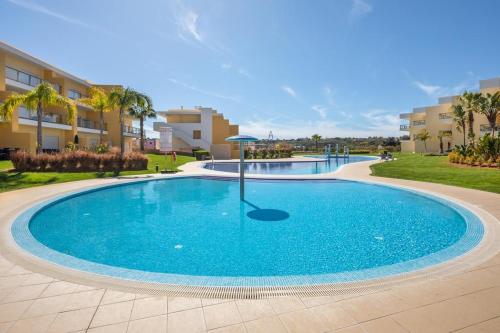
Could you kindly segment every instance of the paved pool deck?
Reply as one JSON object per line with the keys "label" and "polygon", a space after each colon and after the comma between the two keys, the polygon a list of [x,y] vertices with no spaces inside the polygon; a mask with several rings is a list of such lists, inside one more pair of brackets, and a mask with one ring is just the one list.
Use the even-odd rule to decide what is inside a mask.
{"label": "paved pool deck", "polygon": [[[500,215],[500,195],[492,193],[443,185],[370,176],[370,161],[351,164],[332,174],[318,175],[313,178],[330,178],[374,182],[413,189],[441,196],[464,205],[479,215],[490,230],[490,244],[483,244],[481,251],[461,259],[460,265],[455,269],[384,287],[315,297],[295,296],[264,298],[254,300],[181,297],[164,296],[156,292],[134,292],[110,281],[80,277],[74,272],[66,274],[43,265],[26,260],[27,254],[13,245],[9,230],[10,224],[20,212],[36,203],[58,195],[88,187],[132,181],[129,176],[119,179],[97,179],[25,189],[0,194],[0,333],[7,332],[182,332],[344,332],[500,332],[500,259],[495,232],[499,225]],[[199,163],[194,162],[183,167],[186,175],[200,174]],[[255,178],[267,178],[261,175]]]}

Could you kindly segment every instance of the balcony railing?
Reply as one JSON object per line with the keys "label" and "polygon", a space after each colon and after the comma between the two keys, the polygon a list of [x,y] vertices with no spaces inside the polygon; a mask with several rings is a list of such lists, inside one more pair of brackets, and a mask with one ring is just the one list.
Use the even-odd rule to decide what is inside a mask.
{"label": "balcony railing", "polygon": [[402,125],[400,125],[400,130],[403,131],[409,131],[410,129],[410,125],[406,124]]}
{"label": "balcony railing", "polygon": [[[66,125],[66,123],[61,115],[56,114],[52,114],[48,113],[50,114],[43,114],[42,117],[42,122],[64,124]],[[19,118],[33,120],[37,121],[37,115],[35,111],[31,111],[25,108],[19,108],[18,113]]]}
{"label": "balcony railing", "polygon": [[136,135],[140,135],[140,128],[133,127],[131,126],[125,125],[123,131],[124,133]]}
{"label": "balcony railing", "polygon": [[[43,80],[38,77],[24,72],[7,66],[5,68],[6,74],[6,78],[29,86],[34,87],[38,86],[41,82],[47,82]],[[58,84],[49,82],[57,92],[61,93],[61,86]]]}
{"label": "balcony railing", "polygon": [[[491,126],[488,125],[490,124],[482,124],[484,125],[480,125],[480,132],[485,133],[491,132]],[[495,127],[495,131],[499,131],[500,129],[500,123],[497,123]]]}
{"label": "balcony railing", "polygon": [[452,113],[439,113],[439,119],[442,120],[448,120],[453,118],[453,117]]}
{"label": "balcony railing", "polygon": [[415,120],[417,121],[413,121],[412,124],[414,126],[424,126],[426,125],[426,121],[424,120]]}
{"label": "balcony railing", "polygon": [[[91,120],[78,117],[77,122],[77,126],[79,127],[91,129],[100,130],[100,126],[99,122]],[[103,130],[107,131],[107,125],[108,124],[104,123]]]}

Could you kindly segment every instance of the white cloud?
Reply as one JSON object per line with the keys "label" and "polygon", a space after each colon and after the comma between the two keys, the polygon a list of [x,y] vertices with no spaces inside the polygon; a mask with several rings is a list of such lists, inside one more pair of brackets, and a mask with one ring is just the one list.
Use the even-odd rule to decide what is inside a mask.
{"label": "white cloud", "polygon": [[234,66],[230,63],[222,63],[221,66],[222,69],[228,71],[234,70],[237,74],[244,77],[248,79],[254,79],[253,75],[245,69],[241,67],[236,67]]}
{"label": "white cloud", "polygon": [[188,10],[183,11],[183,13],[177,16],[177,24],[181,30],[182,37],[186,37],[185,34],[187,34],[190,38],[194,38],[197,41],[201,43],[203,42],[203,38],[198,29],[198,21],[199,15],[192,10],[188,9]]}
{"label": "white cloud", "polygon": [[419,81],[415,81],[414,84],[414,85],[426,94],[431,97],[434,97],[436,93],[440,91],[442,88],[442,87],[435,85],[433,85],[425,84]]}
{"label": "white cloud", "polygon": [[361,115],[367,123],[367,129],[375,131],[380,131],[385,133],[389,133],[396,136],[399,131],[399,125],[400,121],[399,117],[399,113],[396,113],[385,110],[379,109],[374,109],[367,112],[361,113]]}
{"label": "white cloud", "polygon": [[40,13],[71,24],[80,26],[91,30],[98,31],[111,35],[115,35],[111,31],[95,25],[92,25],[72,17],[59,13],[48,8],[38,4],[31,1],[19,0],[7,0],[12,4],[34,12]]}
{"label": "white cloud", "polygon": [[251,74],[246,70],[245,69],[240,67],[239,69],[238,67],[237,73],[240,75],[245,77],[249,79],[253,79],[254,78],[252,74]]}
{"label": "white cloud", "polygon": [[192,85],[185,83],[173,78],[169,78],[168,80],[172,83],[185,88],[193,91],[199,93],[209,96],[231,101],[239,103],[241,99],[237,96],[229,96],[215,92],[210,91],[199,88],[193,85]]}
{"label": "white cloud", "polygon": [[352,21],[363,17],[373,11],[373,6],[363,0],[352,0],[352,4],[350,12],[350,20]]}
{"label": "white cloud", "polygon": [[[324,137],[357,137],[380,136],[399,136],[399,119],[397,115],[387,116],[385,120],[389,121],[389,124],[380,123],[383,121],[382,114],[368,114],[368,118],[369,124],[362,127],[352,123],[350,127],[335,121],[323,120],[313,121],[301,119],[296,119],[292,121],[285,121],[276,118],[272,119],[258,119],[250,120],[240,125],[240,131],[241,133],[255,136],[259,138],[267,138],[269,131],[272,130],[275,137],[283,139],[287,139],[303,137],[309,137],[316,133]],[[396,118],[397,123],[393,122]]]}
{"label": "white cloud", "polygon": [[281,89],[290,96],[295,99],[297,99],[297,95],[295,91],[292,87],[286,85],[283,85],[282,87],[281,85]]}
{"label": "white cloud", "polygon": [[321,105],[314,105],[310,108],[314,111],[317,112],[321,119],[325,119],[327,116],[327,108],[325,106]]}
{"label": "white cloud", "polygon": [[324,92],[324,94],[329,106],[333,107],[335,105],[334,100],[333,94],[334,96],[334,94],[332,90],[329,86],[325,86],[323,90]]}
{"label": "white cloud", "polygon": [[429,97],[434,99],[439,97],[443,97],[457,95],[461,94],[467,90],[473,90],[477,89],[477,78],[469,74],[469,78],[452,86],[442,86],[430,84],[427,84],[417,80],[413,81],[413,83],[417,88],[423,92]]}

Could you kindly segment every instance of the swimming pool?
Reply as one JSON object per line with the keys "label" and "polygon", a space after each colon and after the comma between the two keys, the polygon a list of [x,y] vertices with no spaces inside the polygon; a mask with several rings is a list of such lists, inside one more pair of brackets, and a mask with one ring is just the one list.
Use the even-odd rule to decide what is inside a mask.
{"label": "swimming pool", "polygon": [[[308,156],[306,157],[322,158],[326,159],[322,161],[302,161],[280,162],[245,162],[245,173],[254,174],[279,174],[290,175],[313,174],[317,174],[331,172],[335,171],[343,165],[346,164],[373,160],[377,159],[376,157],[366,156],[351,156],[348,158],[341,157],[337,158],[333,157],[327,160],[325,156],[320,155],[318,156]],[[239,163],[231,162],[209,162],[204,165],[204,168],[211,170],[234,173],[239,173]]]}
{"label": "swimming pool", "polygon": [[36,206],[19,217],[12,226],[12,234],[19,245],[33,254],[61,265],[89,272],[134,280],[186,285],[208,286],[306,285],[363,280],[408,272],[446,261],[472,249],[482,238],[484,226],[476,216],[460,206],[444,200],[395,188],[358,182],[331,180],[248,180],[246,202],[239,202],[239,184],[231,179],[187,177],[164,180],[144,181],[92,190],[64,197]]}

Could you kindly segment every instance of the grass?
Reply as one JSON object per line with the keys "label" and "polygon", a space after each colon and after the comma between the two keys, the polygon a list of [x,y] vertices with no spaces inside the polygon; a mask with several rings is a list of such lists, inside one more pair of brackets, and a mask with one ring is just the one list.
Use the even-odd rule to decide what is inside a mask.
{"label": "grass", "polygon": [[462,166],[449,163],[446,156],[428,156],[417,154],[410,154],[400,153],[394,155],[398,160],[371,165],[373,175],[377,176],[421,181],[437,183],[475,189],[492,192],[500,193],[500,170],[496,169]]}
{"label": "grass", "polygon": [[[19,173],[11,170],[13,167],[11,161],[0,161],[0,192],[8,191],[36,186],[67,182],[72,181],[110,177],[114,176],[111,172],[103,174],[92,172],[70,173],[44,172],[29,172]],[[123,171],[119,176],[156,173],[155,167],[158,162],[160,171],[165,168],[178,170],[178,167],[188,162],[195,161],[194,157],[184,156],[177,156],[177,160],[174,165],[171,161],[169,156],[167,161],[164,155],[147,154],[149,161],[147,170],[135,171]]]}

